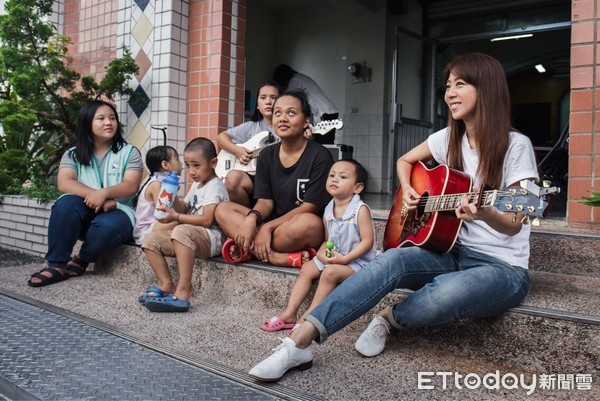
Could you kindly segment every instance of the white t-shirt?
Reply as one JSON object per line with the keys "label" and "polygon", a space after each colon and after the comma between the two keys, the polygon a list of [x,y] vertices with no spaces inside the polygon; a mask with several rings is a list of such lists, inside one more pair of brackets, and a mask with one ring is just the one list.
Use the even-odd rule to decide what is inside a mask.
{"label": "white t-shirt", "polygon": [[[228,193],[223,181],[216,177],[200,188],[198,188],[199,183],[194,182],[185,197],[183,201],[189,205],[187,214],[192,215],[203,215],[203,206],[211,204],[217,204],[223,201],[229,201]],[[224,235],[220,229],[215,223],[211,228],[205,228],[211,240],[211,256],[215,256],[221,254],[221,247],[224,240]]]}
{"label": "white t-shirt", "polygon": [[[459,234],[458,242],[462,245],[479,252],[487,254],[515,266],[527,268],[530,254],[529,245],[530,225],[524,225],[518,234],[510,236],[498,232],[480,220],[470,222],[464,221]],[[504,188],[527,178],[538,179],[538,175],[534,151],[529,138],[517,132],[510,132],[509,145],[504,162],[502,183],[500,187]],[[445,128],[431,135],[427,140],[429,148],[436,162],[447,165],[447,155],[449,131]],[[465,133],[462,142],[462,148],[464,172],[473,177],[473,186],[478,187],[482,186],[475,177],[478,161],[478,153],[476,149],[471,149]]]}
{"label": "white t-shirt", "polygon": [[275,141],[278,142],[280,139],[274,132],[272,125],[265,123],[263,119],[256,121],[248,121],[237,126],[232,128],[228,129],[227,133],[234,144],[242,144],[246,142],[259,133],[264,131],[268,131],[272,133]]}

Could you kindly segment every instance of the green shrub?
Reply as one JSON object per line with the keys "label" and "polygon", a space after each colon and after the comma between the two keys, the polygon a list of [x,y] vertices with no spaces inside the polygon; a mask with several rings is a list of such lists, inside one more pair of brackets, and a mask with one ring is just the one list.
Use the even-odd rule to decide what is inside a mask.
{"label": "green shrub", "polygon": [[13,186],[17,183],[20,184],[29,179],[29,170],[30,164],[28,156],[24,150],[18,149],[8,149],[0,154],[0,193],[7,193],[8,188]]}
{"label": "green shrub", "polygon": [[56,199],[61,194],[53,183],[53,177],[46,174],[43,170],[43,163],[41,159],[30,160],[27,154],[24,150],[16,149],[8,149],[0,154],[0,194],[23,195],[37,199],[42,202],[44,202]]}
{"label": "green shrub", "polygon": [[[61,194],[57,187],[52,183],[48,180],[44,180],[39,178],[34,178],[34,179],[26,181],[18,187],[19,194],[24,195],[32,199],[36,199],[40,202],[44,202],[53,201],[57,199]],[[17,187],[13,192],[17,193]]]}

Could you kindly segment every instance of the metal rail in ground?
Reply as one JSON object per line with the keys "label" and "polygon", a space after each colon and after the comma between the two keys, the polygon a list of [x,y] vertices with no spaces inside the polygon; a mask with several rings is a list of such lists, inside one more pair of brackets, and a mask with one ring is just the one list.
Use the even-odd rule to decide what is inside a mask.
{"label": "metal rail in ground", "polygon": [[253,381],[248,375],[220,365],[167,347],[149,343],[133,335],[97,321],[33,299],[4,290],[0,290],[0,396],[0,400],[25,399],[59,400],[66,399],[163,400],[314,400],[318,397],[276,384],[264,384]]}

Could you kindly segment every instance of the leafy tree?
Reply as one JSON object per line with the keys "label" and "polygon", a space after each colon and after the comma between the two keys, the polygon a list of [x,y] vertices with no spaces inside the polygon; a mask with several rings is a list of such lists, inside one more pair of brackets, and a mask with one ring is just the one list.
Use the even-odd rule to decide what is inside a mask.
{"label": "leafy tree", "polygon": [[75,134],[77,114],[82,105],[89,100],[102,98],[114,101],[116,96],[130,96],[132,101],[140,101],[132,88],[128,86],[129,79],[140,70],[128,50],[123,48],[123,56],[108,63],[104,77],[99,83],[91,76],[82,76],[67,66],[68,47],[70,42],[68,37],[57,35],[55,26],[45,18],[51,14],[53,0],[7,0],[5,8],[6,14],[0,16],[0,121],[5,133],[0,138],[0,153],[10,149],[24,149],[31,162],[39,166],[35,170],[46,177],[56,170],[59,160]]}

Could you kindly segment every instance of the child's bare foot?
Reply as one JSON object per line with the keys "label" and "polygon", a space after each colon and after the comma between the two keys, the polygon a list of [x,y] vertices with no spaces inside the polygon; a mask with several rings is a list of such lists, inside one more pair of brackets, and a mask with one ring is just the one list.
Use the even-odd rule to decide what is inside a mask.
{"label": "child's bare foot", "polygon": [[176,290],[176,289],[175,285],[171,283],[169,286],[169,284],[165,285],[160,284],[159,283],[158,288],[164,292],[164,294],[174,294]]}
{"label": "child's bare foot", "polygon": [[175,290],[174,295],[175,298],[187,301],[192,298],[194,292],[192,288],[188,289],[179,289]]}
{"label": "child's bare foot", "polygon": [[145,303],[147,300],[159,298],[167,296],[171,294],[175,291],[175,287],[172,282],[171,284],[160,284],[157,286],[152,285],[146,288],[146,292],[138,297],[138,301],[141,303]]}
{"label": "child's bare foot", "polygon": [[237,263],[247,261],[253,258],[253,256],[251,253],[243,254],[242,248],[236,244],[234,240],[230,238],[224,242],[222,249],[222,256],[229,262],[233,263]]}
{"label": "child's bare foot", "polygon": [[278,318],[285,323],[296,323],[297,318],[295,314],[286,313],[286,311],[285,311],[278,315],[277,314],[277,318]]}
{"label": "child's bare foot", "polygon": [[287,266],[301,268],[303,264],[311,260],[313,255],[308,250],[304,250],[300,251],[287,253],[273,251],[269,256],[269,263],[278,266]]}
{"label": "child's bare foot", "polygon": [[236,260],[241,258],[242,254],[241,249],[238,245],[234,243],[235,244],[230,245],[229,250],[229,254],[230,254],[232,258]]}

